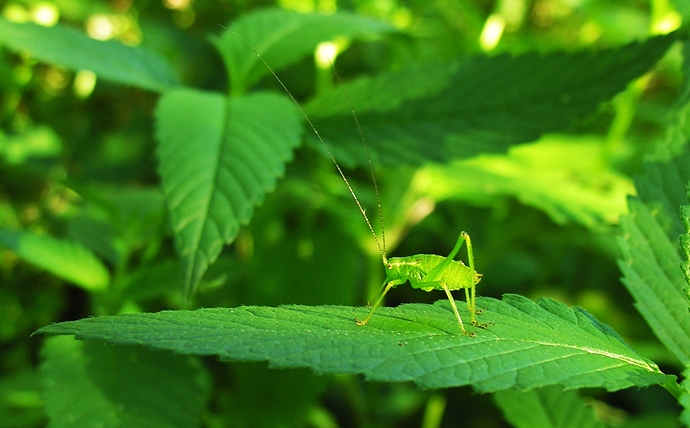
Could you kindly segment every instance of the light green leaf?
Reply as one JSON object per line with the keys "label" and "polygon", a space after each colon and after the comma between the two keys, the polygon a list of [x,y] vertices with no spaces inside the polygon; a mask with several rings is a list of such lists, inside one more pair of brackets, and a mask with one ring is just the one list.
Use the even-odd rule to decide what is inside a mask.
{"label": "light green leaf", "polygon": [[415,181],[420,186],[419,191],[438,200],[457,198],[479,201],[487,198],[493,201],[496,195],[509,195],[515,197],[525,204],[533,206],[546,212],[557,223],[576,221],[588,227],[594,227],[617,223],[620,216],[627,212],[626,196],[634,192],[631,179],[603,167],[602,161],[604,146],[601,137],[569,136],[555,135],[545,137],[536,143],[512,147],[507,155],[481,155],[475,158],[457,161],[446,165],[432,165],[420,171]]}
{"label": "light green leaf", "polygon": [[287,98],[271,94],[256,94],[228,99],[219,94],[185,88],[168,91],[163,95],[156,111],[157,125],[159,171],[177,249],[183,261],[186,297],[190,297],[207,268],[218,256],[224,244],[232,241],[236,236],[240,226],[250,220],[254,207],[262,201],[266,193],[273,190],[277,179],[284,174],[286,162],[292,159],[292,150],[298,145],[301,131],[300,116],[295,107]]}
{"label": "light green leaf", "polygon": [[625,88],[628,83],[648,70],[666,51],[677,36],[667,35],[613,49],[572,53],[528,54],[514,57],[508,55],[462,58],[451,62],[417,65],[398,71],[341,85],[334,90],[315,99],[305,107],[322,136],[331,143],[337,159],[349,164],[367,164],[357,127],[352,123],[351,108],[357,112],[362,129],[376,162],[394,165],[402,163],[419,164],[428,161],[446,162],[455,158],[469,157],[488,152],[503,152],[511,145],[535,140],[544,133],[564,129],[594,113],[600,104]]}
{"label": "light green leaf", "polygon": [[565,391],[557,387],[547,387],[525,392],[509,391],[511,390],[497,392],[493,397],[497,404],[501,409],[506,420],[517,428],[603,428],[604,424],[596,419],[593,410],[579,395],[577,391]]}
{"label": "light green leaf", "polygon": [[37,126],[29,128],[20,134],[10,136],[0,133],[0,156],[7,164],[21,164],[32,158],[48,158],[58,156],[62,150],[62,144],[59,137],[52,128],[45,126]]}
{"label": "light green leaf", "polygon": [[690,154],[686,148],[683,153],[666,162],[647,163],[644,176],[635,180],[639,196],[629,198],[629,215],[621,217],[622,237],[618,240],[623,257],[618,264],[624,276],[623,282],[635,299],[636,306],[662,343],[685,365],[690,364],[690,315],[684,290],[687,285],[680,267],[682,261],[677,238],[684,230],[678,215],[679,207],[686,203],[685,185],[690,179]]}
{"label": "light green leaf", "polygon": [[243,16],[235,22],[218,38],[213,41],[221,53],[229,75],[232,91],[242,93],[264,76],[271,73],[257,53],[266,61],[274,71],[295,63],[305,56],[313,53],[318,43],[340,37],[354,37],[394,30],[390,24],[356,15],[342,12],[331,15],[311,14],[304,14],[278,9],[268,9]]}
{"label": "light green leaf", "polygon": [[100,260],[84,247],[76,242],[61,240],[48,236],[12,230],[0,229],[0,244],[11,250],[23,259],[62,278],[90,291],[100,291],[107,288],[110,280],[109,272]]}
{"label": "light green leaf", "polygon": [[66,337],[47,340],[42,351],[44,361],[41,367],[45,388],[46,411],[51,420],[51,427],[197,427],[208,396],[209,384],[200,364],[191,358],[134,347],[104,347],[96,343],[79,342]]}
{"label": "light green leaf", "polygon": [[[560,385],[567,388],[602,387],[612,391],[633,386],[642,386],[672,381],[674,377],[662,374],[654,363],[638,355],[609,327],[599,322],[581,308],[570,308],[553,300],[543,299],[535,302],[517,295],[506,295],[502,301],[481,297],[477,303],[483,310],[479,321],[490,323],[487,330],[475,329],[476,337],[461,335],[447,300],[433,305],[409,304],[393,308],[380,308],[367,326],[357,326],[353,319],[366,315],[367,308],[336,306],[304,306],[213,308],[190,311],[168,311],[150,314],[133,314],[85,319],[46,326],[37,332],[47,334],[74,334],[78,339],[101,340],[116,344],[139,344],[184,354],[217,355],[224,359],[244,361],[268,360],[271,367],[282,368],[308,367],[319,373],[363,373],[369,380],[392,382],[412,381],[424,388],[442,388],[471,384],[479,393],[509,389],[524,390],[550,385]],[[462,316],[469,317],[465,308]]]}
{"label": "light green leaf", "polygon": [[156,54],[142,47],[131,47],[115,41],[97,41],[80,32],[65,26],[45,27],[33,24],[19,24],[0,19],[0,42],[17,51],[28,51],[40,61],[57,64],[73,70],[91,70],[101,78],[120,83],[159,92],[178,85],[178,79],[170,66]]}

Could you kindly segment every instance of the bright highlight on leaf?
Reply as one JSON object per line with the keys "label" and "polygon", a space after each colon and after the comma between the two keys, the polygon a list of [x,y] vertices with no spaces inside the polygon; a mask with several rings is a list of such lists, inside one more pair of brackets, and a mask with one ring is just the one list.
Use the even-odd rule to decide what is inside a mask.
{"label": "bright highlight on leaf", "polygon": [[413,381],[423,388],[443,388],[471,384],[479,393],[509,389],[524,390],[550,385],[558,385],[568,388],[603,387],[610,391],[673,381],[674,377],[662,374],[654,363],[638,355],[609,327],[599,322],[582,309],[569,307],[548,298],[535,302],[517,295],[506,295],[502,301],[486,298],[478,298],[478,306],[484,309],[479,320],[489,323],[488,330],[478,329],[475,337],[467,337],[459,332],[448,303],[403,305],[396,308],[381,308],[367,326],[355,326],[354,319],[365,315],[368,309],[338,306],[302,306],[219,308],[99,317],[49,325],[37,331],[44,334],[74,334],[78,339],[101,340],[114,344],[141,345],[191,355],[217,355],[224,359],[239,361],[268,361],[271,366],[283,368],[308,367],[319,373],[363,373],[369,380],[391,382]]}
{"label": "bright highlight on leaf", "polygon": [[485,200],[490,203],[499,195],[513,196],[526,205],[533,206],[548,214],[557,223],[575,221],[589,228],[617,224],[620,216],[627,212],[626,196],[635,192],[631,179],[602,166],[604,143],[602,139],[594,136],[547,135],[535,143],[511,147],[507,154],[488,154],[443,165],[432,165],[417,172],[416,182],[420,183],[419,193],[431,196],[434,200],[459,199],[474,201]]}

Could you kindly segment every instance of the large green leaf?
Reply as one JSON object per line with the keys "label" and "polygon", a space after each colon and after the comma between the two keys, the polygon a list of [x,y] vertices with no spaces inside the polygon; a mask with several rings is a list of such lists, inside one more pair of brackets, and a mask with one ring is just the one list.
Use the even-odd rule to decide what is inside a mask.
{"label": "large green leaf", "polygon": [[208,396],[209,383],[200,364],[192,358],[133,347],[104,347],[94,343],[79,342],[66,337],[48,339],[42,351],[44,361],[41,367],[45,388],[46,413],[51,418],[51,427],[197,427]]}
{"label": "large green leaf", "polygon": [[525,392],[512,391],[508,390],[499,392],[494,395],[494,399],[502,411],[507,421],[517,428],[603,428],[604,424],[596,419],[593,409],[587,405],[586,401],[580,397],[577,391],[564,391],[557,387],[546,387]]}
{"label": "large green leaf", "polygon": [[172,69],[164,60],[154,53],[141,47],[131,47],[115,41],[97,41],[76,30],[63,26],[45,27],[33,24],[19,24],[0,19],[0,42],[15,50],[26,50],[39,60],[64,66],[73,70],[86,69],[92,71],[100,77],[116,82],[139,87],[159,92],[178,85],[178,79]]}
{"label": "large green leaf", "polygon": [[220,52],[228,71],[233,91],[244,92],[249,87],[270,72],[261,58],[275,71],[295,63],[305,56],[313,53],[318,43],[331,40],[337,36],[346,37],[355,37],[368,34],[372,34],[395,29],[390,24],[356,15],[342,12],[331,15],[311,14],[304,14],[278,9],[269,9],[244,16],[232,24],[220,37],[213,40]]}
{"label": "large green leaf", "polygon": [[91,291],[102,291],[108,287],[110,280],[110,274],[101,261],[91,252],[83,246],[76,242],[58,239],[50,236],[12,230],[0,229],[0,244],[16,253],[22,258],[31,263],[79,286]]}
{"label": "large green leaf", "polygon": [[323,137],[332,144],[337,159],[347,163],[366,163],[358,131],[352,120],[351,108],[356,110],[363,133],[377,161],[395,165],[401,163],[419,164],[429,160],[445,162],[455,158],[468,157],[487,152],[503,152],[512,144],[533,141],[544,133],[565,128],[593,113],[600,104],[625,88],[628,83],[648,70],[666,51],[676,35],[667,35],[613,49],[571,53],[529,54],[518,56],[502,55],[493,57],[479,56],[459,59],[451,62],[415,65],[402,70],[342,85],[312,101],[305,108]]}
{"label": "large green leaf", "polygon": [[611,329],[580,308],[571,308],[550,299],[541,299],[535,302],[517,295],[506,295],[502,301],[486,298],[479,299],[479,306],[484,309],[479,320],[489,323],[488,330],[476,329],[474,338],[460,333],[447,300],[433,305],[409,304],[393,308],[380,308],[367,326],[357,326],[353,319],[366,315],[367,308],[336,306],[303,306],[219,308],[99,317],[49,325],[37,331],[46,334],[72,334],[81,339],[95,339],[117,344],[137,344],[184,354],[217,355],[225,359],[247,361],[268,360],[271,366],[284,368],[309,367],[317,372],[340,373],[362,373],[370,380],[391,382],[412,381],[425,388],[440,388],[471,384],[477,391],[486,392],[510,389],[524,390],[549,385],[560,385],[567,388],[602,387],[611,390],[673,381],[673,377],[662,374],[654,363],[638,355]]}
{"label": "large green leaf", "polygon": [[159,165],[159,171],[177,248],[184,265],[186,297],[190,296],[209,265],[217,258],[224,244],[232,241],[236,236],[240,226],[248,222],[255,207],[275,185],[276,179],[284,174],[285,165],[292,157],[292,150],[298,145],[301,131],[300,116],[295,107],[286,97],[270,94],[258,94],[228,99],[219,94],[184,88],[168,91],[163,95],[156,111]]}

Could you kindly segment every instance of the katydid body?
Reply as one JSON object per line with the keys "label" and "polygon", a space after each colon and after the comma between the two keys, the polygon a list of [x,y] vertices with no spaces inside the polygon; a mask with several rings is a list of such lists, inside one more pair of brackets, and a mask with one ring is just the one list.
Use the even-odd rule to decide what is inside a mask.
{"label": "katydid body", "polygon": [[[386,273],[386,279],[380,291],[375,298],[369,313],[364,320],[356,320],[357,325],[366,325],[386,294],[390,289],[409,281],[412,287],[426,291],[437,290],[445,291],[459,326],[463,334],[468,334],[451,293],[452,290],[464,289],[471,325],[479,326],[476,320],[475,285],[479,282],[481,275],[475,272],[471,241],[468,233],[462,232],[450,254],[446,257],[424,254],[386,259],[385,254],[383,256]],[[468,266],[461,261],[454,260],[463,243],[467,243]]]}

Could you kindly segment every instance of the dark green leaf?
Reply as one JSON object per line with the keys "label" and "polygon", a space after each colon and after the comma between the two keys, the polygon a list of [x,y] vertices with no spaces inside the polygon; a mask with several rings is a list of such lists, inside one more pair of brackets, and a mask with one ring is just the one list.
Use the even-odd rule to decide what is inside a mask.
{"label": "dark green leaf", "polygon": [[240,226],[248,222],[255,207],[274,186],[277,179],[285,173],[285,163],[292,159],[292,150],[298,145],[301,131],[298,112],[293,104],[284,97],[270,94],[256,94],[228,99],[219,94],[185,88],[168,91],[163,96],[156,111],[159,165],[159,170],[177,249],[183,260],[186,297],[190,296],[209,265],[217,258],[224,244],[232,241],[236,236]]}
{"label": "dark green leaf", "polygon": [[232,90],[241,93],[264,76],[270,73],[268,68],[257,54],[258,53],[274,71],[295,63],[305,56],[313,53],[318,43],[331,40],[337,36],[344,37],[354,37],[394,30],[394,27],[387,23],[343,12],[331,15],[313,14],[304,14],[278,9],[270,9],[243,16],[226,31],[214,41],[222,55],[229,74]]}
{"label": "dark green leaf", "polygon": [[525,392],[509,391],[501,391],[494,394],[494,399],[502,411],[507,421],[517,428],[603,428],[604,424],[596,419],[593,410],[579,395],[577,391],[565,391],[557,387],[547,387]]}
{"label": "dark green leaf", "polygon": [[648,70],[666,51],[675,35],[659,37],[613,49],[572,53],[530,54],[515,57],[507,55],[463,58],[452,62],[416,65],[400,71],[343,85],[311,102],[306,109],[322,136],[331,143],[338,159],[346,163],[365,162],[359,134],[352,121],[351,108],[356,110],[364,134],[378,161],[394,165],[401,163],[419,164],[428,161],[445,162],[454,158],[468,157],[487,152],[503,152],[511,145],[535,140],[544,133],[565,128],[593,113],[600,104],[625,88],[628,83]]}
{"label": "dark green leaf", "polygon": [[46,342],[43,351],[44,362],[41,369],[45,385],[46,411],[51,420],[51,427],[194,427],[199,426],[201,414],[208,396],[209,384],[200,364],[191,358],[134,347],[105,347],[96,343],[85,343],[63,337],[52,338]]}
{"label": "dark green leaf", "polygon": [[308,367],[317,372],[340,373],[362,373],[370,380],[391,382],[412,381],[425,388],[440,388],[471,384],[477,391],[486,392],[510,389],[525,390],[548,385],[560,385],[568,388],[601,387],[612,390],[671,381],[673,377],[662,374],[654,363],[638,355],[609,327],[600,323],[582,309],[569,307],[547,298],[534,302],[518,295],[506,295],[502,301],[486,298],[479,299],[481,322],[490,323],[487,330],[476,329],[476,337],[461,335],[447,302],[433,305],[409,304],[394,308],[380,308],[367,326],[356,326],[354,319],[365,315],[367,309],[341,306],[305,306],[213,308],[190,311],[169,311],[150,314],[133,314],[85,319],[42,327],[40,334],[74,334],[77,338],[102,340],[117,344],[139,344],[184,354],[217,355],[225,359],[245,361],[268,360],[271,366],[285,368]]}
{"label": "dark green leaf", "polygon": [[19,24],[0,19],[0,42],[15,50],[26,50],[39,60],[60,65],[75,70],[86,69],[92,71],[100,77],[112,81],[160,92],[178,85],[178,79],[168,64],[156,54],[141,47],[131,47],[115,41],[97,41],[76,30],[60,25],[52,27],[45,27],[32,24]]}

